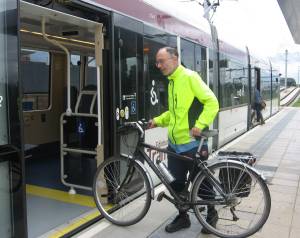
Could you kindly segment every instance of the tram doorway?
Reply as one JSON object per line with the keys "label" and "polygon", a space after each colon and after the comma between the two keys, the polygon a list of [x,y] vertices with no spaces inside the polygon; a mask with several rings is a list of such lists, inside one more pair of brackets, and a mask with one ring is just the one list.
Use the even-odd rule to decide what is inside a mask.
{"label": "tram doorway", "polygon": [[28,238],[43,236],[59,237],[69,232],[73,229],[100,215],[94,204],[91,191],[94,172],[98,164],[104,159],[104,139],[105,132],[103,108],[104,75],[108,74],[103,66],[103,51],[104,41],[103,28],[104,22],[96,22],[25,2],[21,1],[20,6],[20,71],[19,75],[23,90],[22,104],[23,110],[24,158],[25,162]]}

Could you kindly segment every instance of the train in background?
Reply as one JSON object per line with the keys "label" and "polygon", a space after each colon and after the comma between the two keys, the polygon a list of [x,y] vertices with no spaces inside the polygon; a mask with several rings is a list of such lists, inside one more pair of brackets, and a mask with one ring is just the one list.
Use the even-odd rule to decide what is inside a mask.
{"label": "train in background", "polygon": [[[147,2],[138,0],[75,0],[61,1],[27,0],[18,2],[15,7],[18,13],[9,17],[16,17],[16,32],[9,32],[16,37],[18,43],[10,49],[17,49],[19,55],[9,58],[15,60],[12,65],[19,66],[18,76],[14,78],[15,85],[20,85],[20,90],[15,92],[19,96],[22,103],[20,126],[12,128],[16,131],[19,127],[20,139],[20,148],[25,149],[25,156],[19,159],[21,174],[26,174],[26,181],[34,182],[34,171],[38,170],[40,175],[49,174],[61,183],[58,187],[62,185],[75,189],[91,190],[94,172],[98,164],[107,158],[124,152],[125,148],[117,132],[117,128],[125,122],[152,118],[167,110],[167,87],[168,81],[155,66],[155,55],[158,49],[165,46],[178,47],[181,63],[188,68],[197,71],[218,97],[220,105],[220,112],[212,127],[219,130],[219,135],[211,142],[211,149],[217,149],[252,128],[251,107],[254,100],[254,88],[259,88],[266,103],[266,108],[263,112],[264,118],[270,117],[279,111],[279,75],[270,62],[259,60],[251,55],[251,49],[240,50],[218,38],[216,30],[213,25],[203,24],[205,29],[199,28],[176,17],[172,13],[159,10]],[[159,146],[167,146],[167,130],[160,128],[155,128],[146,131],[146,141]],[[7,105],[9,112],[18,115],[17,109],[12,103]],[[18,209],[19,213],[25,212],[19,217],[26,217],[26,210]],[[25,193],[20,193],[23,198],[22,203],[26,204]],[[22,227],[18,230],[24,234],[27,228]],[[21,183],[21,190],[25,191],[25,183]],[[19,226],[27,226],[24,220]],[[42,160],[42,168],[37,166]],[[56,166],[47,166],[48,162]],[[10,4],[15,1],[7,0]],[[6,27],[12,29],[11,25]]]}

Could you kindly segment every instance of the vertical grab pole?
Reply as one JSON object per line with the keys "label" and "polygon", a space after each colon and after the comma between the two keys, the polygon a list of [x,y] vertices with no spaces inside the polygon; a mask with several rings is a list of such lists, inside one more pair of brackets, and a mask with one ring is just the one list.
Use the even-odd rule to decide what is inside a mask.
{"label": "vertical grab pole", "polygon": [[60,48],[64,50],[67,56],[67,107],[66,111],[67,115],[70,115],[72,112],[70,98],[70,89],[71,85],[70,80],[70,54],[67,48],[57,41],[52,39],[49,39],[47,33],[46,35],[45,28],[46,20],[44,16],[42,18],[42,30],[43,38],[50,43],[59,47]]}
{"label": "vertical grab pole", "polygon": [[103,25],[99,23],[96,27],[95,32],[95,55],[97,71],[97,101],[98,121],[98,135],[97,156],[97,165],[98,165],[103,161],[104,157],[104,153],[102,139],[102,103],[103,89],[102,84],[103,86],[103,80],[101,80],[101,76],[102,56],[102,51],[104,47],[103,44],[104,44],[103,33],[102,31]]}

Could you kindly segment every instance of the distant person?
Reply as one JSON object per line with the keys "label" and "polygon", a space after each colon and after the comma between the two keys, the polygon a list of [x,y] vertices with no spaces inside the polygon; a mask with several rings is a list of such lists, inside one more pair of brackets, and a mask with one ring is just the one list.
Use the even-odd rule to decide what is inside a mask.
{"label": "distant person", "polygon": [[[219,110],[219,105],[217,99],[214,94],[210,89],[202,80],[198,73],[190,70],[178,63],[178,53],[175,48],[168,47],[160,48],[156,55],[156,65],[163,75],[167,77],[169,82],[168,89],[168,108],[169,110],[149,121],[151,129],[157,126],[168,127],[168,150],[175,153],[195,158],[198,146],[200,141],[195,140],[195,136],[201,136],[201,131],[209,126],[213,121]],[[175,179],[170,185],[180,196],[185,196],[184,191],[186,185],[188,170],[192,175],[196,171],[192,171],[193,162],[188,161],[184,161],[172,156],[168,156],[168,167]],[[178,216],[169,224],[165,228],[166,232],[171,233],[186,228],[190,227],[191,223],[187,212],[179,211]],[[218,214],[214,206],[207,206],[208,214],[206,219],[214,228],[218,220]],[[208,148],[207,141],[200,152],[200,160],[208,160]],[[203,228],[200,232],[208,234],[208,230]],[[206,195],[215,196],[211,192],[212,188]],[[208,188],[213,186],[209,184],[205,184]],[[201,111],[202,105],[204,110]]]}
{"label": "distant person", "polygon": [[256,112],[256,117],[257,123],[258,121],[261,125],[265,124],[265,122],[262,115],[262,109],[264,109],[265,105],[265,103],[262,98],[260,91],[256,88],[255,91],[255,95],[254,108]]}

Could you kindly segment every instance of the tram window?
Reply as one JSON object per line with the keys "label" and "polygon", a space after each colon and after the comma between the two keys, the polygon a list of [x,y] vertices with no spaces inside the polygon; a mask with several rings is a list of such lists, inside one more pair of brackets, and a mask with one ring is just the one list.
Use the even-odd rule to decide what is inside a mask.
{"label": "tram window", "polygon": [[268,70],[263,70],[262,68],[261,72],[260,83],[260,88],[261,94],[264,100],[270,100],[271,98],[271,72]]}
{"label": "tram window", "polygon": [[126,113],[120,113],[120,118],[121,122],[124,120],[130,120],[132,121],[137,119],[139,113],[139,108],[142,103],[140,99],[137,96],[137,86],[143,78],[142,73],[142,53],[143,48],[141,43],[142,39],[140,34],[120,28],[115,27],[115,45],[116,49],[115,54],[115,62],[116,92],[117,106],[121,111]]}
{"label": "tram window", "polygon": [[[214,83],[217,70],[216,67],[218,66],[214,63],[217,61],[217,52],[215,50],[211,49],[209,49],[209,86],[212,91],[213,89]],[[221,70],[222,70],[220,67],[220,79],[222,79]]]}
{"label": "tram window", "polygon": [[20,79],[22,80],[23,88],[23,111],[42,110],[47,110],[50,106],[50,56],[49,52],[36,50],[26,49],[21,49],[20,66]]}
{"label": "tram window", "polygon": [[77,92],[79,92],[80,86],[80,76],[81,60],[80,55],[76,55],[72,54],[71,56],[71,60],[70,77],[71,87],[72,87],[76,88]]}
{"label": "tram window", "polygon": [[[220,96],[219,101],[220,99],[220,104],[221,108],[229,107],[232,106],[231,99],[231,98],[233,94],[233,86],[231,76],[231,71],[229,70],[221,64],[219,64],[220,68],[219,70],[220,74],[220,89],[219,87],[220,92]],[[220,54],[220,63],[221,61],[225,61],[227,60],[224,54]]]}
{"label": "tram window", "polygon": [[192,69],[190,70],[195,70],[195,48],[194,43],[190,42],[186,40],[182,39],[181,42],[181,63],[187,68]]}
{"label": "tram window", "polygon": [[205,48],[198,45],[195,45],[195,70],[201,77],[203,81],[207,83],[207,65],[206,50]]}
{"label": "tram window", "polygon": [[174,48],[177,47],[177,36],[173,35],[171,35],[165,32],[147,25],[144,25],[144,34],[145,38],[150,39],[155,42],[161,44],[161,47],[167,46],[174,47]]}
{"label": "tram window", "polygon": [[155,65],[156,59],[156,54],[159,49],[165,46],[165,45],[149,39],[144,38],[144,71],[145,87],[144,91],[141,95],[145,104],[144,108],[147,108],[144,113],[145,113],[145,118],[148,119],[152,118],[158,115],[167,110],[168,104],[167,100],[168,100],[167,90],[168,81],[160,72]]}
{"label": "tram window", "polygon": [[222,108],[241,105],[242,104],[247,103],[249,87],[247,77],[247,67],[233,59],[231,59],[223,54],[220,54],[220,104]]}
{"label": "tram window", "polygon": [[[8,144],[8,133],[7,102],[7,66],[5,62],[9,62],[8,58],[9,54],[8,53],[9,47],[7,46],[5,28],[7,27],[7,23],[1,19],[4,18],[6,14],[5,9],[5,4],[3,9],[0,3],[0,8],[3,13],[1,18],[0,25],[0,50],[1,54],[0,75],[0,145]],[[11,218],[7,217],[11,212],[2,212],[3,218],[1,221],[1,226],[8,227],[5,225],[10,224]],[[6,205],[5,200],[0,198],[4,203],[0,205],[0,211],[4,211],[4,209],[10,209],[9,202],[8,200]],[[0,172],[1,177],[4,175]],[[3,223],[7,221],[7,224]],[[4,236],[6,235],[4,231]],[[1,165],[0,168],[1,171]]]}
{"label": "tram window", "polygon": [[95,57],[88,57],[87,60],[86,75],[85,86],[93,85],[96,86],[97,84],[97,73],[96,62]]}
{"label": "tram window", "polygon": [[272,70],[272,82],[271,80],[272,86],[272,93],[271,97],[272,99],[276,99],[278,100],[279,84],[278,75],[279,75],[278,71],[274,70]]}

